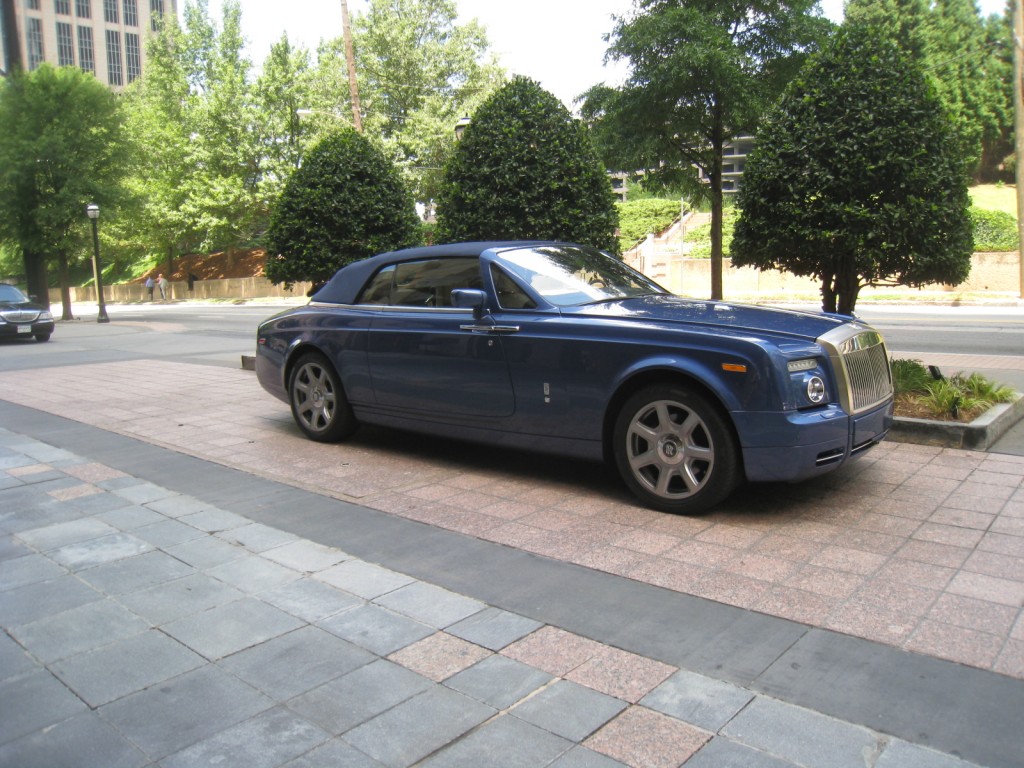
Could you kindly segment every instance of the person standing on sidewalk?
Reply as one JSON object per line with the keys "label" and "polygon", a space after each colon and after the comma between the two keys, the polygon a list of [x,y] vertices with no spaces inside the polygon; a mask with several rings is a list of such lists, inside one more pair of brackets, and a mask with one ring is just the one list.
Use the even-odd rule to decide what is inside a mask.
{"label": "person standing on sidewalk", "polygon": [[157,278],[156,282],[160,292],[161,296],[161,301],[166,300],[167,294],[167,288],[168,282],[161,272]]}
{"label": "person standing on sidewalk", "polygon": [[146,278],[145,284],[148,294],[149,301],[152,302],[154,298],[154,288],[155,284],[153,278],[150,276]]}

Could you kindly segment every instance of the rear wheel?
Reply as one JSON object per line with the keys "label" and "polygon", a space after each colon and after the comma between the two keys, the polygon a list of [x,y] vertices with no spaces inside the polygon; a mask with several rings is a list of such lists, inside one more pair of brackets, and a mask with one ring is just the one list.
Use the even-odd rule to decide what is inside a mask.
{"label": "rear wheel", "polygon": [[288,390],[292,413],[297,424],[309,439],[321,442],[336,442],[347,438],[355,431],[357,424],[336,371],[326,357],[319,353],[312,352],[305,354],[297,361],[289,379]]}
{"label": "rear wheel", "polygon": [[666,512],[692,514],[705,512],[728,496],[740,481],[739,452],[731,428],[719,409],[700,394],[676,385],[664,384],[646,387],[630,397],[619,412],[614,428],[613,449],[616,465],[625,482],[637,497],[650,507]]}

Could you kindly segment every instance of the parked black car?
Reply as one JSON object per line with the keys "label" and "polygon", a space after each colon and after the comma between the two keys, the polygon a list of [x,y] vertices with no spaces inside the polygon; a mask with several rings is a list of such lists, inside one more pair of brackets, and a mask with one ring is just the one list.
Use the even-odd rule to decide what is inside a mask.
{"label": "parked black car", "polygon": [[12,285],[0,283],[0,339],[33,337],[40,342],[48,341],[55,328],[54,318],[51,312],[43,306],[33,302],[20,290]]}

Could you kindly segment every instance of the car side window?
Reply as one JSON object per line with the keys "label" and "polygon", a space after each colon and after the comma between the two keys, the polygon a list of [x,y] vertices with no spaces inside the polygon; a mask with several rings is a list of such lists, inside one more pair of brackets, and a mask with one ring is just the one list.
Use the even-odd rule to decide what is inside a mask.
{"label": "car side window", "polygon": [[496,265],[492,265],[491,272],[497,295],[499,306],[504,309],[536,309],[536,303],[515,281]]}
{"label": "car side window", "polygon": [[482,288],[479,260],[475,258],[439,258],[390,265],[374,275],[363,290],[359,303],[414,307],[452,307],[451,291],[457,288]]}
{"label": "car side window", "polygon": [[391,303],[390,297],[394,280],[395,266],[391,265],[386,267],[375,274],[364,288],[362,293],[357,303],[362,304],[369,304],[386,305]]}

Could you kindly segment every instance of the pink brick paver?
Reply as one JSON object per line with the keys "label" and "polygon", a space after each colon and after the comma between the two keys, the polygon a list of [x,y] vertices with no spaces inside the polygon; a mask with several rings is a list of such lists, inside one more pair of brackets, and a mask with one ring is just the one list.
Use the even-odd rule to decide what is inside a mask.
{"label": "pink brick paver", "polygon": [[[798,485],[764,485],[742,488],[710,515],[695,519],[662,514],[640,507],[606,468],[596,465],[487,449],[384,430],[364,429],[349,443],[327,446],[305,440],[292,423],[288,407],[263,391],[250,371],[151,359],[0,373],[3,399],[311,490],[471,536],[683,592],[835,630],[1024,679],[1024,457],[886,442],[839,471]],[[952,370],[981,365],[971,355],[938,363]]]}

